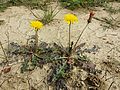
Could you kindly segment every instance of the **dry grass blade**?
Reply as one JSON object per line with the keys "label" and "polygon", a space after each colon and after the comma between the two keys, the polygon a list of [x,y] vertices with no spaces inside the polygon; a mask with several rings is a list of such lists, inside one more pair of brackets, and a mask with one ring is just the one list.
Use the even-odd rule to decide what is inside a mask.
{"label": "dry grass blade", "polygon": [[[113,19],[102,18],[102,19],[96,17],[92,17],[97,20],[105,23],[109,25],[110,25],[111,28],[116,28],[114,27],[120,28],[119,21],[117,21]],[[115,23],[114,24],[114,22],[115,22]],[[117,23],[119,24],[116,24]]]}
{"label": "dry grass blade", "polygon": [[6,62],[8,61],[8,58],[6,53],[0,40],[0,44],[2,51],[3,51]]}
{"label": "dry grass blade", "polygon": [[110,90],[110,89],[114,83],[114,82],[113,80],[108,89],[109,90]]}

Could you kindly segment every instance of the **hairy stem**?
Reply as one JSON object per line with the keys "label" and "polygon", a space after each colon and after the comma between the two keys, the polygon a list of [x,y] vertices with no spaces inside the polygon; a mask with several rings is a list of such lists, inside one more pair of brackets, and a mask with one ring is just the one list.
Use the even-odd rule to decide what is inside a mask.
{"label": "hairy stem", "polygon": [[35,54],[37,52],[38,46],[38,30],[36,30],[35,33]]}
{"label": "hairy stem", "polygon": [[70,21],[69,28],[69,55],[70,53],[71,42],[71,37],[70,39],[71,34],[70,31],[71,27],[71,23]]}
{"label": "hairy stem", "polygon": [[82,35],[86,29],[89,23],[88,22],[80,34],[77,40],[74,45],[74,46],[73,50],[75,48],[80,39]]}

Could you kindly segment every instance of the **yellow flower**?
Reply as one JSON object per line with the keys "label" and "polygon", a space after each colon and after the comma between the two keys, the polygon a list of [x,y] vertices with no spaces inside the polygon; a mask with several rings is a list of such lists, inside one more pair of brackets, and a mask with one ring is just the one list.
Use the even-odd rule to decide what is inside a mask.
{"label": "yellow flower", "polygon": [[39,21],[35,20],[37,21],[31,21],[31,27],[32,27],[36,30],[37,30],[43,27],[43,23]]}
{"label": "yellow flower", "polygon": [[78,22],[78,18],[73,14],[67,14],[64,16],[64,20],[69,24],[71,23],[72,25],[74,22]]}

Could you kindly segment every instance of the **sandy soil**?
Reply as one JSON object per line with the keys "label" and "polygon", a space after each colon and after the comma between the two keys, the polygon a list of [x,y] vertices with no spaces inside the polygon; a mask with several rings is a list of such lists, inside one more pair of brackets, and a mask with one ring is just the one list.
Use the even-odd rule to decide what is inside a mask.
{"label": "sandy soil", "polygon": [[[119,73],[113,72],[115,71],[101,63],[104,61],[111,61],[117,63],[119,67],[118,67],[120,71],[120,29],[120,28],[106,28],[102,26],[107,24],[94,19],[93,19],[92,23],[90,23],[90,24],[84,33],[79,43],[85,42],[86,43],[85,48],[91,48],[95,45],[99,47],[100,49],[95,54],[91,53],[86,53],[90,59],[92,61],[95,63],[97,68],[104,71],[103,72],[101,76],[101,77],[105,75],[104,74],[106,70],[107,69],[111,70],[111,73],[107,73],[106,77],[111,79],[105,81],[106,85],[106,86],[104,90],[108,90],[109,86],[114,79],[114,82],[110,90],[120,90],[120,72]],[[9,7],[5,12],[1,12],[0,15],[0,20],[4,20],[3,24],[1,25],[0,26],[0,40],[6,47],[7,38],[5,33],[9,32],[10,43],[12,40],[21,44],[25,44],[27,39],[29,36],[34,34],[34,32],[30,26],[30,21],[36,19],[30,11],[26,8],[22,6],[18,7]],[[49,24],[43,27],[39,32],[39,39],[40,41],[51,42],[60,42],[65,46],[67,45],[68,37],[68,27],[66,23],[64,22],[63,18],[65,14],[69,13],[73,13],[78,16],[79,22],[73,25],[72,26],[71,34],[72,40],[73,41],[75,42],[79,34],[86,24],[89,15],[89,11],[87,10],[79,9],[74,11],[66,10],[68,9],[63,9],[55,18],[55,20]],[[46,78],[48,66],[47,65],[42,69],[37,69],[32,72],[31,71],[29,77],[26,73],[22,75],[23,74],[15,74],[15,72],[20,65],[19,64],[17,65],[13,65],[12,68],[11,72],[7,74],[2,74],[0,78],[0,84],[7,76],[11,75],[12,78],[7,82],[4,83],[0,88],[0,90],[29,90],[29,82],[37,88],[39,88],[36,90],[48,90],[48,86],[42,81]],[[120,20],[120,13],[115,14],[111,14],[102,9],[104,9],[105,8],[98,7],[94,9],[95,15],[95,17],[100,18],[106,17],[108,18],[112,17],[116,20]],[[41,17],[44,13],[40,10],[33,10],[34,13],[38,13]],[[116,2],[114,6],[120,6],[120,4]],[[31,80],[27,80],[27,77],[31,78],[29,79]],[[11,86],[9,82],[13,83]],[[1,54],[2,54],[2,50],[0,49]],[[109,78],[113,76],[115,78]],[[32,83],[35,82],[37,83]]]}

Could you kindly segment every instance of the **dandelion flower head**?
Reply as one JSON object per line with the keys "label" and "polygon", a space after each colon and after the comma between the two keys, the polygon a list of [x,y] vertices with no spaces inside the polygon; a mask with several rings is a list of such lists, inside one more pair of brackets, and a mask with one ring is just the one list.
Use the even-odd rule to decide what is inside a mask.
{"label": "dandelion flower head", "polygon": [[72,25],[74,22],[78,22],[78,18],[73,14],[67,14],[64,16],[64,20],[69,24],[71,23]]}
{"label": "dandelion flower head", "polygon": [[43,23],[39,21],[35,20],[37,21],[31,21],[31,27],[32,27],[36,30],[38,30],[43,27]]}

